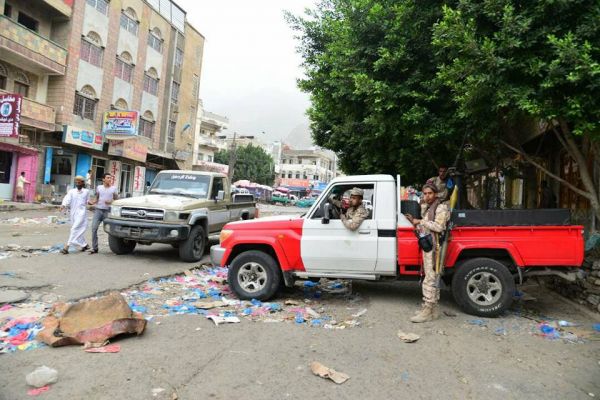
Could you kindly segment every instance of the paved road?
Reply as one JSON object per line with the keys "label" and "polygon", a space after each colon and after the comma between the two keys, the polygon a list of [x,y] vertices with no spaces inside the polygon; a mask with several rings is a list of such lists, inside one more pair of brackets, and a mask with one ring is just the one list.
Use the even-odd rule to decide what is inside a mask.
{"label": "paved road", "polygon": [[[442,308],[451,314],[434,323],[415,325],[407,321],[419,303],[419,289],[416,283],[353,283],[353,291],[361,295],[367,311],[358,327],[341,330],[330,330],[285,322],[275,323],[253,322],[243,318],[241,323],[217,327],[201,316],[167,316],[153,319],[142,336],[119,339],[122,350],[116,354],[88,354],[78,347],[46,348],[0,355],[0,399],[25,399],[27,388],[24,377],[37,366],[46,365],[59,370],[59,379],[42,398],[49,399],[171,399],[174,392],[181,399],[271,399],[374,399],[389,398],[588,399],[590,393],[600,397],[600,342],[570,343],[538,337],[536,322],[513,313],[502,318],[483,320],[484,327],[456,308],[448,293],[442,293]],[[75,254],[65,256],[57,254],[0,259],[0,271],[13,271],[18,277],[0,276],[0,287],[24,287],[36,300],[42,294],[60,296],[60,300],[73,300],[114,289],[121,289],[150,278],[178,273],[196,265],[179,262],[173,249],[167,246],[142,247],[130,256],[110,255],[105,244],[99,255]],[[12,243],[39,247],[64,242],[69,227],[62,225],[0,224],[0,244]],[[525,290],[538,299],[521,305],[520,313],[568,320],[590,326],[593,320],[539,287],[531,286]],[[315,360],[350,375],[350,380],[340,386],[312,375],[308,365]],[[418,334],[422,338],[414,344],[403,344],[395,334],[400,329]],[[351,311],[355,305],[345,301],[335,303],[324,300],[322,304],[340,313]],[[166,389],[154,397],[151,389]],[[13,214],[0,214],[0,219],[11,218]],[[39,216],[35,213],[19,213],[24,216]]]}

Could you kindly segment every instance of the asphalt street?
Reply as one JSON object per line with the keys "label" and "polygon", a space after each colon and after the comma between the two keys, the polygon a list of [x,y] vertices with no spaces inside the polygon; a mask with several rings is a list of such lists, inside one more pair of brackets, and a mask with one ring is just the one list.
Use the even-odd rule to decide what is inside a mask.
{"label": "asphalt street", "polygon": [[[158,317],[149,322],[143,336],[117,338],[122,350],[115,354],[90,354],[75,346],[56,348],[46,347],[0,355],[0,399],[28,399],[25,375],[43,364],[59,371],[58,382],[39,397],[47,399],[311,399],[454,398],[482,399],[586,399],[600,395],[600,342],[592,340],[551,340],[539,335],[539,319],[567,320],[586,328],[599,321],[533,282],[523,289],[533,300],[517,303],[511,312],[498,319],[482,319],[465,314],[458,309],[448,292],[442,293],[442,309],[447,313],[438,321],[417,325],[407,322],[421,301],[418,283],[385,282],[379,283],[354,282],[352,292],[362,298],[360,307],[368,309],[357,326],[341,330],[333,330],[285,321],[272,323],[242,319],[241,323],[217,326],[202,316],[180,315]],[[50,211],[0,213],[0,246],[14,244],[16,249],[0,251],[0,290],[20,290],[27,294],[26,302],[74,301],[116,290],[123,290],[151,279],[178,274],[204,263],[189,264],[178,261],[176,249],[163,245],[139,246],[132,255],[118,256],[111,253],[102,234],[100,254],[77,253],[66,255],[23,251],[23,246],[38,248],[64,243],[68,235],[69,225],[43,222],[41,218],[57,214]],[[351,376],[346,383],[339,385],[313,375],[308,367],[314,360]],[[342,299],[334,302],[322,298],[318,304],[339,314],[356,312],[356,304]],[[416,343],[404,343],[396,336],[399,329],[421,335]],[[285,214],[300,211],[289,207],[273,207],[266,212]],[[22,222],[6,222],[14,218],[23,218]]]}

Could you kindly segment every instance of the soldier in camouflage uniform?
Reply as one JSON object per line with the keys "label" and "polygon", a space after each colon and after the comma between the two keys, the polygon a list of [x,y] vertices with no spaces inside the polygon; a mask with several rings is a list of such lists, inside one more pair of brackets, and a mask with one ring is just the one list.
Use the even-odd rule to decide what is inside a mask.
{"label": "soldier in camouflage uniform", "polygon": [[[350,191],[350,205],[345,214],[341,212],[340,218],[344,226],[351,231],[357,230],[361,224],[368,216],[368,212],[362,203],[364,194],[363,189],[355,187]],[[329,201],[341,210],[342,205],[342,201],[330,198]]]}
{"label": "soldier in camouflage uniform", "polygon": [[422,308],[416,315],[411,318],[412,322],[418,323],[431,321],[440,317],[439,309],[437,304],[440,296],[440,291],[436,284],[437,280],[435,265],[437,254],[439,251],[439,236],[445,229],[450,216],[449,210],[446,204],[441,202],[437,195],[438,193],[437,187],[431,184],[426,184],[423,188],[423,193],[424,201],[422,205],[422,220],[409,215],[406,216],[419,232],[433,235],[434,243],[433,251],[427,252],[422,252],[423,256],[423,268],[425,273],[425,277],[422,284],[423,300],[423,304]]}
{"label": "soldier in camouflage uniform", "polygon": [[438,168],[438,176],[433,177],[427,180],[426,184],[431,184],[437,188],[437,192],[436,197],[443,201],[449,200],[448,199],[449,192],[447,187],[448,177],[448,168],[443,165]]}

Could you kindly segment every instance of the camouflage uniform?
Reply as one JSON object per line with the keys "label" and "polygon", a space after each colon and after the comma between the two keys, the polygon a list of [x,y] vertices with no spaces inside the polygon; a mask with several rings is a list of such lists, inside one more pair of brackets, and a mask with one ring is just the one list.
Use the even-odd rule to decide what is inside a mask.
{"label": "camouflage uniform", "polygon": [[441,201],[445,201],[448,199],[448,195],[447,180],[443,180],[438,176],[429,179],[427,182],[433,185],[437,188],[437,195],[436,193],[437,198],[441,200]]}
{"label": "camouflage uniform", "polygon": [[341,220],[345,227],[350,230],[353,231],[357,230],[361,224],[368,216],[368,212],[365,207],[361,203],[361,205],[355,208],[351,207],[347,210],[346,214],[341,214]]}
{"label": "camouflage uniform", "polygon": [[437,256],[438,249],[437,248],[438,235],[444,231],[450,216],[448,206],[441,202],[437,207],[433,221],[428,220],[427,212],[430,206],[426,204],[422,204],[422,214],[423,218],[416,228],[426,233],[432,233],[434,238],[434,249],[430,252],[423,252],[423,267],[425,274],[422,286],[423,298],[423,302],[427,305],[433,306],[439,301],[440,293],[439,289],[436,285],[435,260]]}

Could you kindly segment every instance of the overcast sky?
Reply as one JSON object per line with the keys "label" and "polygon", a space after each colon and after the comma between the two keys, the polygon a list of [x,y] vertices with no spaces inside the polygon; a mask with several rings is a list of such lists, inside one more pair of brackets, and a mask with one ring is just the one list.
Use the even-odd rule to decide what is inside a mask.
{"label": "overcast sky", "polygon": [[283,11],[288,10],[297,15],[314,4],[314,0],[177,0],[178,4],[186,10],[188,21],[206,37],[200,93],[205,109],[228,117],[231,123],[228,134],[259,135],[264,131],[266,140],[285,139],[291,131],[299,125],[309,123],[305,113],[309,104],[308,95],[300,92],[296,85],[296,79],[303,75],[299,66],[302,60],[295,50],[297,42],[293,37],[294,33],[283,18]]}

